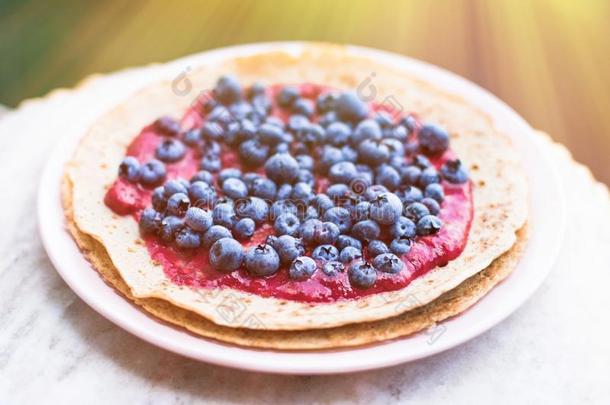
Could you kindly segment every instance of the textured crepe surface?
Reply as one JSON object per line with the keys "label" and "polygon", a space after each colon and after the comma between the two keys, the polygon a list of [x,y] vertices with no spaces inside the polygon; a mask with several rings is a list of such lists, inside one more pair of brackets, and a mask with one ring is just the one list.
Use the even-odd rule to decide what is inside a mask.
{"label": "textured crepe surface", "polygon": [[[527,212],[526,180],[517,155],[508,138],[495,129],[494,120],[461,98],[405,72],[350,53],[342,47],[311,45],[298,55],[272,51],[246,57],[229,59],[198,67],[188,77],[194,89],[203,91],[212,88],[218,77],[228,73],[236,74],[246,85],[258,80],[268,83],[316,83],[342,89],[354,89],[374,71],[377,103],[389,97],[398,101],[404,110],[417,112],[422,119],[443,125],[450,132],[452,148],[470,169],[473,183],[475,212],[467,246],[462,254],[446,266],[434,269],[399,291],[376,294],[353,300],[314,304],[262,297],[231,289],[197,290],[173,284],[165,275],[161,266],[152,261],[139,236],[137,224],[131,217],[118,217],[103,204],[104,194],[116,177],[116,170],[130,142],[143,127],[162,115],[180,117],[193,101],[194,95],[184,96],[172,90],[172,82],[162,82],[141,91],[98,120],[84,137],[66,171],[70,183],[75,225],[80,231],[100,243],[133,296],[138,299],[157,298],[193,312],[223,326],[277,330],[295,330],[331,328],[343,325],[384,319],[429,303],[490,265],[493,260],[509,250],[516,240],[516,232],[525,223]],[[218,311],[218,306],[229,301],[240,303],[248,309],[230,321]]]}

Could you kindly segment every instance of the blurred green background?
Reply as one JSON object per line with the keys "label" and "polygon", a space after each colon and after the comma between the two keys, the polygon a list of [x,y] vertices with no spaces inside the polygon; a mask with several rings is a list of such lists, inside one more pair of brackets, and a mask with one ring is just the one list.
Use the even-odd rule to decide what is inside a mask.
{"label": "blurred green background", "polygon": [[72,86],[91,73],[112,71],[124,67],[168,60],[191,53],[233,44],[275,40],[312,40],[359,44],[394,51],[439,65],[466,77],[490,90],[517,110],[533,125],[569,146],[577,159],[589,165],[598,178],[610,185],[610,0],[527,0],[351,1],[162,1],[81,1],[73,0],[39,1],[0,0],[0,103],[15,107],[23,99],[42,95],[58,86]]}

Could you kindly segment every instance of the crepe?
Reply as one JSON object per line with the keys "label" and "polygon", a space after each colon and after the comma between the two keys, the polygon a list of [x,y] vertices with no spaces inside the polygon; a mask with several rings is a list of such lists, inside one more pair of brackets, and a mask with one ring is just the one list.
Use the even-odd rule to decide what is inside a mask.
{"label": "crepe", "polygon": [[[66,170],[76,239],[83,234],[100,245],[136,302],[154,298],[176,310],[182,308],[190,314],[211,320],[215,325],[241,329],[261,329],[279,331],[321,329],[381,320],[426,305],[486,268],[498,257],[510,249],[517,239],[515,234],[525,223],[527,215],[526,180],[517,155],[508,137],[495,129],[493,119],[463,99],[405,72],[354,54],[344,48],[325,45],[308,45],[297,54],[280,51],[265,51],[255,55],[212,62],[195,68],[188,78],[195,92],[186,97],[171,81],[159,83],[141,91],[98,120],[83,138]],[[267,84],[311,82],[341,89],[365,88],[376,93],[375,102],[391,100],[405,111],[417,112],[421,119],[443,125],[450,134],[452,148],[470,169],[474,195],[474,216],[467,245],[460,256],[445,266],[434,269],[399,291],[376,294],[358,299],[316,304],[263,297],[227,288],[199,290],[173,284],[165,275],[161,266],[152,261],[139,236],[137,223],[130,217],[117,216],[103,204],[104,194],[116,177],[116,170],[128,145],[143,127],[162,115],[181,116],[199,92],[211,89],[218,77],[224,74],[234,74],[246,85],[258,80]],[[227,316],[218,309],[229,302],[246,309],[233,316]]]}

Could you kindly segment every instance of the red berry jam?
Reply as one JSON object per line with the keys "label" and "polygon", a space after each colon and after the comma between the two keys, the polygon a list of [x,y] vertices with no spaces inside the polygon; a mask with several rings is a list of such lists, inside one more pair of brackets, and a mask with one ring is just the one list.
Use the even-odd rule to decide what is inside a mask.
{"label": "red berry jam", "polygon": [[[271,297],[306,302],[331,302],[344,299],[353,299],[372,294],[402,289],[414,280],[438,266],[443,266],[460,255],[465,247],[473,216],[473,199],[471,181],[458,184],[441,181],[445,197],[438,216],[442,221],[442,228],[435,234],[415,238],[410,251],[402,257],[405,267],[399,272],[394,274],[379,272],[373,287],[362,289],[351,286],[346,270],[333,276],[326,275],[321,269],[322,263],[310,279],[302,280],[289,279],[287,266],[282,267],[276,274],[265,278],[252,277],[243,269],[226,274],[215,271],[208,262],[208,249],[201,248],[190,252],[185,252],[163,242],[156,236],[144,236],[146,246],[152,259],[161,264],[168,278],[176,284],[205,289],[220,287],[227,287],[265,297]],[[143,209],[151,205],[151,191],[119,177],[108,191],[105,198],[106,205],[119,215],[131,215],[137,222]],[[155,158],[155,149],[169,135],[157,125],[151,124],[143,129],[127,148],[126,155],[135,157],[142,163]],[[166,179],[182,178],[189,179],[198,171],[201,152],[188,147],[185,157],[177,162],[166,164]],[[183,130],[200,127],[205,120],[204,101],[211,97],[207,94],[201,101],[188,110],[180,121],[180,125]],[[271,223],[257,227],[253,237],[242,243],[245,249],[264,242],[268,236],[275,234]],[[313,84],[304,84],[299,87],[301,97],[315,102],[319,95],[333,90]],[[237,152],[223,145],[221,159],[223,169],[231,167],[242,168]],[[429,157],[431,164],[439,170],[444,163],[456,158],[455,154],[449,149],[439,156]],[[286,121],[290,115],[273,101],[271,115]],[[329,184],[327,178],[316,178],[315,192],[324,192]],[[282,86],[273,86],[265,90],[272,101]],[[372,104],[372,111],[386,111],[388,106]],[[414,118],[411,123],[415,128],[415,134],[421,125]],[[306,255],[311,255],[312,249],[308,248]]]}

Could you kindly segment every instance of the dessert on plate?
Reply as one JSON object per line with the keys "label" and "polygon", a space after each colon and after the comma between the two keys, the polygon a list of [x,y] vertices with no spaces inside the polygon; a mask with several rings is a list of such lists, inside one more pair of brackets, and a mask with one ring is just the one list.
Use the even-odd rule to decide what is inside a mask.
{"label": "dessert on plate", "polygon": [[246,346],[285,349],[321,349],[365,344],[410,335],[466,310],[514,269],[527,238],[525,226],[527,211],[526,179],[510,139],[496,130],[492,119],[464,99],[400,69],[327,45],[309,45],[297,55],[273,50],[203,64],[188,75],[195,92],[188,96],[172,90],[172,82],[160,82],[139,92],[102,117],[85,134],[64,173],[63,195],[68,228],[85,256],[110,285],[152,315],[205,337]]}

